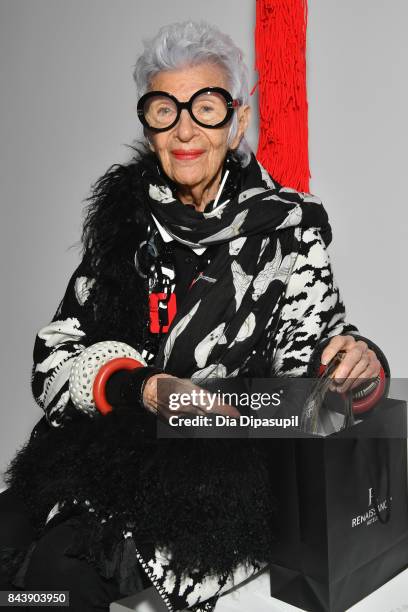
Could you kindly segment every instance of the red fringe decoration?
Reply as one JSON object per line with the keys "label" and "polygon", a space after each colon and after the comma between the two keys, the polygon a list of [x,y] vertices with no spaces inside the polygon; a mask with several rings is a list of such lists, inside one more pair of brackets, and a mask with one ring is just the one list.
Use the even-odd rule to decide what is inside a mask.
{"label": "red fringe decoration", "polygon": [[309,180],[310,176],[308,150],[308,132],[306,82],[306,56],[307,0],[256,0],[256,27],[255,31],[256,65],[259,77],[259,139],[257,157],[260,162],[281,184],[303,191],[309,191]]}

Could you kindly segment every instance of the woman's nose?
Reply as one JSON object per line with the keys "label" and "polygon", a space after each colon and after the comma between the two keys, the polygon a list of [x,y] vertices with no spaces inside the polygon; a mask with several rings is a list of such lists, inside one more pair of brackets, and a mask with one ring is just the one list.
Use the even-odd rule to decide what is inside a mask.
{"label": "woman's nose", "polygon": [[189,113],[186,109],[182,109],[179,120],[176,127],[178,138],[183,141],[188,141],[193,137],[195,130],[195,126],[194,122]]}

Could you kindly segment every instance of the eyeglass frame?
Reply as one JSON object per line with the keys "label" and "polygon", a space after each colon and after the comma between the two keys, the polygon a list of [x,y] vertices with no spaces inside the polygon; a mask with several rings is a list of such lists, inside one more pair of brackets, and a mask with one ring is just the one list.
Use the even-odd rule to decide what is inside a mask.
{"label": "eyeglass frame", "polygon": [[[176,125],[180,118],[181,112],[185,108],[194,122],[200,126],[209,129],[217,129],[222,127],[231,120],[234,110],[242,104],[241,100],[232,98],[231,94],[223,88],[219,87],[207,87],[199,90],[193,94],[187,102],[181,102],[173,95],[160,90],[147,92],[139,100],[137,106],[137,111],[138,117],[144,127],[155,133],[158,133],[170,130]],[[224,98],[227,105],[227,113],[224,119],[219,123],[212,126],[201,122],[195,118],[192,112],[192,106],[195,99],[200,95],[205,93],[220,93]],[[161,95],[171,99],[175,104],[177,108],[177,114],[175,120],[169,126],[162,128],[151,127],[146,120],[143,108],[147,100],[157,95]]]}

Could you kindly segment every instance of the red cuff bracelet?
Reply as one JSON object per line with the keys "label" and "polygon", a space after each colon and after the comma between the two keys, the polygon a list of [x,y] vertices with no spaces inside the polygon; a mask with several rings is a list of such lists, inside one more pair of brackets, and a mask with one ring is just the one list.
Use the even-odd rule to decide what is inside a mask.
{"label": "red cuff bracelet", "polygon": [[116,358],[109,361],[100,368],[95,378],[93,385],[93,396],[97,409],[104,415],[112,411],[112,406],[108,403],[105,390],[108,379],[116,372],[120,370],[134,370],[145,365],[135,359],[127,357],[122,358]]}
{"label": "red cuff bracelet", "polygon": [[[353,413],[357,415],[363,414],[369,411],[381,398],[384,393],[386,381],[385,372],[382,366],[379,375],[379,381],[375,388],[366,396],[360,399],[354,399],[352,403],[353,409]],[[325,370],[327,367],[321,364],[319,370],[319,375],[321,375]]]}

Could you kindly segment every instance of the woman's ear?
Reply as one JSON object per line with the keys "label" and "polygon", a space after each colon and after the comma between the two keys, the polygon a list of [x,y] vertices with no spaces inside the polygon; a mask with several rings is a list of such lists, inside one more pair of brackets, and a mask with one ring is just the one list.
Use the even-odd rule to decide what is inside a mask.
{"label": "woman's ear", "polygon": [[248,104],[243,106],[239,107],[237,112],[238,116],[238,127],[237,132],[234,138],[230,144],[230,148],[233,150],[238,148],[239,144],[247,129],[250,120],[251,114],[251,108]]}

